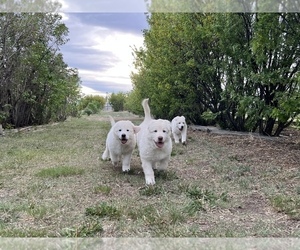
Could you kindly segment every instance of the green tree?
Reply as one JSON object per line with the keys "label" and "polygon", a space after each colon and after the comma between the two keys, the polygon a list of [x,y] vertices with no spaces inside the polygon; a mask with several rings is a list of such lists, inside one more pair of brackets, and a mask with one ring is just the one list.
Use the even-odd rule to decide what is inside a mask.
{"label": "green tree", "polygon": [[64,120],[69,115],[74,115],[75,106],[79,97],[79,88],[80,80],[76,69],[70,69],[66,63],[64,63],[62,55],[58,53],[59,47],[67,42],[68,29],[61,21],[61,16],[57,14],[45,13],[1,13],[0,18],[0,73],[1,77],[0,82],[0,114],[3,124],[17,127],[35,124],[41,124],[53,121]]}
{"label": "green tree", "polygon": [[106,101],[104,97],[96,95],[89,95],[82,97],[78,106],[78,109],[81,110],[85,109],[88,105],[90,103],[95,103],[96,106],[98,110],[102,110],[104,107]]}
{"label": "green tree", "polygon": [[214,17],[212,14],[192,13],[183,13],[179,14],[165,13],[154,13],[148,18],[150,29],[144,33],[146,49],[141,49],[135,50],[136,60],[136,68],[139,72],[132,75],[132,81],[134,85],[134,91],[139,91],[142,98],[150,97],[152,104],[151,108],[154,116],[170,119],[177,115],[185,115],[190,122],[197,123],[206,123],[201,114],[207,109],[216,109],[220,99],[221,86],[220,61],[220,54],[217,41],[209,27],[214,24]]}
{"label": "green tree", "polygon": [[87,95],[82,98],[81,99],[78,106],[78,109],[89,115],[91,114],[95,114],[99,112],[103,109],[106,101],[104,97],[100,96]]}
{"label": "green tree", "polygon": [[124,107],[126,98],[126,94],[122,92],[118,92],[120,93],[112,93],[109,98],[109,102],[115,112],[122,111],[124,110]]}
{"label": "green tree", "polygon": [[225,128],[243,131],[254,131],[258,129],[261,134],[278,136],[283,129],[288,126],[299,112],[299,52],[299,13],[220,13],[216,14],[202,13],[153,13],[148,18],[150,28],[144,32],[145,48],[134,49],[136,72],[132,74],[131,78],[134,85],[133,94],[128,97],[142,98],[149,97],[152,101],[151,105],[153,116],[170,119],[175,115],[185,114],[189,122],[202,124],[207,116]]}
{"label": "green tree", "polygon": [[299,106],[300,102],[299,95],[299,55],[300,57],[299,45],[300,31],[298,23],[300,19],[298,13],[270,13],[272,14],[259,13],[249,14],[246,13],[242,14],[228,14],[223,16],[223,26],[219,28],[220,42],[220,46],[224,52],[226,84],[222,97],[226,104],[225,114],[232,128],[237,130],[254,131],[258,129],[261,134],[278,136],[285,127],[289,126],[297,114],[299,114]]}
{"label": "green tree", "polygon": [[141,102],[142,99],[140,94],[138,90],[133,90],[127,94],[127,96],[125,100],[124,109],[135,114],[142,115],[144,115],[144,112],[142,107]]}

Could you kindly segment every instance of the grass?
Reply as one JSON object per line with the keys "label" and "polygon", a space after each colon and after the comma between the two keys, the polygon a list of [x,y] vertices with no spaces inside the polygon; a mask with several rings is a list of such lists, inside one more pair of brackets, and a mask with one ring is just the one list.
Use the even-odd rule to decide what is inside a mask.
{"label": "grass", "polygon": [[105,185],[102,185],[94,187],[94,193],[99,194],[104,194],[109,195],[111,192],[112,188],[109,186]]}
{"label": "grass", "polygon": [[107,217],[116,219],[120,217],[122,212],[115,207],[106,203],[107,202],[103,202],[98,205],[91,207],[86,208],[86,210],[85,214],[88,216],[96,216],[101,218],[103,217]]}
{"label": "grass", "polygon": [[157,185],[153,185],[155,186],[147,186],[139,191],[140,194],[146,196],[153,196],[162,194],[164,191],[162,187]]}
{"label": "grass", "polygon": [[285,195],[280,194],[273,197],[272,197],[271,201],[273,205],[278,212],[284,213],[286,214],[292,219],[300,221],[300,197],[287,196]]}
{"label": "grass", "polygon": [[[300,194],[297,144],[284,141],[263,140],[255,138],[220,135],[189,130],[187,146],[174,144],[169,168],[165,171],[155,171],[156,185],[146,186],[137,149],[133,154],[130,173],[123,174],[121,168],[114,168],[110,161],[98,160],[105,148],[105,139],[110,126],[107,114],[113,115],[117,119],[130,119],[136,124],[141,123],[141,118],[123,112],[115,113],[106,113],[69,119],[62,123],[34,127],[30,131],[20,132],[6,131],[6,135],[0,138],[0,233],[1,237],[299,237]],[[293,145],[293,149],[289,150],[289,145]]]}
{"label": "grass", "polygon": [[201,188],[197,186],[190,186],[185,190],[186,194],[191,200],[186,208],[186,210],[190,215],[194,215],[196,212],[201,211],[207,211],[214,207],[217,207],[219,202],[227,202],[228,198],[226,193],[216,194],[214,191],[206,189]]}
{"label": "grass", "polygon": [[93,219],[88,221],[87,221],[78,227],[76,228],[64,228],[62,231],[61,236],[64,237],[81,237],[79,238],[88,237],[93,237],[98,235],[102,233],[103,232],[103,228],[100,221],[98,220]]}
{"label": "grass", "polygon": [[54,167],[43,169],[36,173],[37,178],[38,177],[47,178],[54,178],[70,176],[75,175],[80,175],[84,173],[84,169],[76,169],[71,167],[65,166],[57,166],[59,167]]}

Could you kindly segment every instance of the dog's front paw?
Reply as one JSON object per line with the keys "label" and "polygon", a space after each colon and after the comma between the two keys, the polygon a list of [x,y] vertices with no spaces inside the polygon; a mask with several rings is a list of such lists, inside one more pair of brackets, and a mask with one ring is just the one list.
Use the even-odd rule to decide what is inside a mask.
{"label": "dog's front paw", "polygon": [[122,170],[124,173],[128,173],[130,170],[130,166],[122,166]]}
{"label": "dog's front paw", "polygon": [[147,185],[154,185],[155,183],[155,179],[154,175],[152,176],[145,176],[146,184]]}
{"label": "dog's front paw", "polygon": [[[109,159],[109,157],[102,156],[101,159],[104,161],[108,161]],[[99,158],[100,158],[100,157],[99,156]]]}

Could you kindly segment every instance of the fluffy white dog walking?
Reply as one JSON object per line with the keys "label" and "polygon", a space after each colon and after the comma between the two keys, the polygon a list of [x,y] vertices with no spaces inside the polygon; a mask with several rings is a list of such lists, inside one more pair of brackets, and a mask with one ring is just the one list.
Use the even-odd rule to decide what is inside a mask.
{"label": "fluffy white dog walking", "polygon": [[173,119],[171,123],[172,125],[172,132],[174,139],[175,143],[179,143],[181,139],[181,143],[183,144],[186,144],[187,132],[187,125],[184,116],[177,116],[174,118]]}
{"label": "fluffy white dog walking", "polygon": [[111,128],[107,136],[106,143],[106,148],[102,156],[102,159],[105,160],[111,159],[113,165],[116,167],[121,160],[122,162],[122,171],[130,171],[130,165],[132,153],[136,145],[136,133],[140,132],[140,127],[135,125],[130,121],[126,120],[115,122],[113,118],[109,116],[111,124]]}
{"label": "fluffy white dog walking", "polygon": [[148,103],[149,99],[144,99],[142,103],[143,108],[145,116],[143,121],[140,125],[141,130],[137,135],[137,140],[140,158],[141,158],[142,166],[145,177],[146,184],[151,185],[155,184],[155,178],[153,169],[163,170],[167,168],[170,158],[172,149],[171,130],[171,125],[170,121],[161,119],[156,120],[151,118],[150,109]]}

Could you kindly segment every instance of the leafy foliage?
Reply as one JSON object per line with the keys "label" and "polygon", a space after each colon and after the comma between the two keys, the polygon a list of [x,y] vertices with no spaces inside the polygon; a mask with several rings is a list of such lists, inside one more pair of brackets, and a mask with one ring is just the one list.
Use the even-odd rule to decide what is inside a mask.
{"label": "leafy foliage", "polygon": [[97,113],[104,108],[105,102],[105,98],[101,96],[97,96],[89,95],[88,96],[84,96],[80,101],[79,106],[78,104],[78,109],[82,111],[83,113],[88,115]]}
{"label": "leafy foliage", "polygon": [[143,98],[150,98],[152,114],[156,117],[171,119],[177,115],[185,115],[189,122],[200,124],[217,123],[224,128],[241,131],[258,131],[262,134],[273,136],[278,136],[294,119],[300,112],[300,78],[299,74],[300,60],[300,52],[299,48],[300,28],[298,24],[300,20],[299,13],[152,13],[148,18],[149,30],[144,31],[145,48],[134,49],[136,73],[132,73],[131,77],[134,87],[133,91],[128,96],[130,110],[140,114],[140,110],[134,108],[133,103],[140,103]]}
{"label": "leafy foliage", "polygon": [[17,127],[31,125],[48,123],[50,121],[60,121],[65,120],[67,116],[77,114],[77,104],[79,96],[79,91],[78,89],[80,81],[77,70],[70,68],[63,60],[62,54],[58,53],[59,47],[67,42],[68,29],[61,21],[61,16],[57,14],[45,13],[1,13],[0,18],[0,73],[1,77],[0,82],[0,122],[7,126],[12,126]]}
{"label": "leafy foliage", "polygon": [[115,112],[122,111],[124,110],[125,102],[126,98],[126,94],[122,92],[118,92],[120,93],[112,93],[109,98],[109,102]]}

